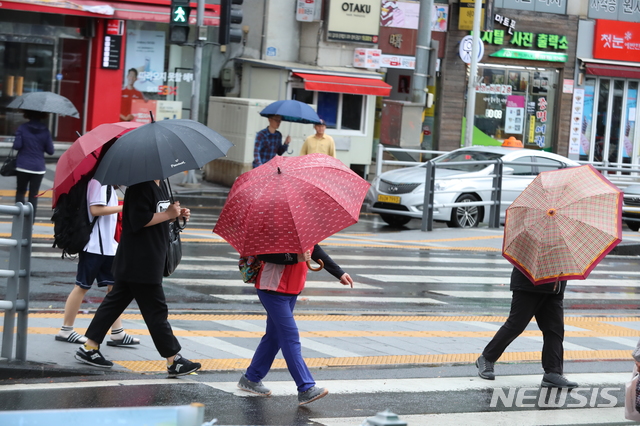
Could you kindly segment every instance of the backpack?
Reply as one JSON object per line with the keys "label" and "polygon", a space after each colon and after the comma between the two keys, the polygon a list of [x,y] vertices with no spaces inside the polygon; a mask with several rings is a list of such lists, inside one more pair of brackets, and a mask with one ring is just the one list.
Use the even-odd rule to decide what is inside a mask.
{"label": "backpack", "polygon": [[255,256],[248,256],[246,257],[240,257],[238,264],[239,269],[242,276],[243,282],[253,284],[255,284],[261,267],[263,263]]}
{"label": "backpack", "polygon": [[[89,221],[87,202],[87,187],[91,177],[87,176],[83,176],[70,190],[67,194],[62,194],[59,198],[54,209],[51,220],[54,225],[54,241],[53,246],[62,249],[62,258],[70,257],[83,251],[90,239],[91,234],[98,217],[94,217],[93,221]],[[111,193],[111,186],[107,186],[107,200],[109,200]]]}

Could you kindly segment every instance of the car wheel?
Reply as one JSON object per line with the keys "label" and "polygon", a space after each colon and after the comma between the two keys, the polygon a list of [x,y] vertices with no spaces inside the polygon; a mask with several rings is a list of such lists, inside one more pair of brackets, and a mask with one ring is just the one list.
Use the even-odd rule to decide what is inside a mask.
{"label": "car wheel", "polygon": [[640,222],[632,221],[625,221],[625,222],[629,229],[635,232],[639,231],[640,229]]}
{"label": "car wheel", "polygon": [[[452,209],[451,220],[446,224],[450,227],[461,228],[466,228],[477,227],[483,215],[483,207],[479,206],[471,206],[467,207],[458,207]],[[468,202],[475,202],[479,201],[477,197],[471,194],[462,194],[456,201],[457,203]]]}
{"label": "car wheel", "polygon": [[389,226],[394,227],[401,227],[407,224],[411,219],[411,217],[399,215],[384,214],[380,214],[381,217]]}

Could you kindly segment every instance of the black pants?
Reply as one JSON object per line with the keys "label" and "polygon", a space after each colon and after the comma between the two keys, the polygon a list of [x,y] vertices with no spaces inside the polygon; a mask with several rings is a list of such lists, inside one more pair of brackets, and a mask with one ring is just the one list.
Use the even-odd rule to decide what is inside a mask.
{"label": "black pants", "polygon": [[38,200],[37,196],[39,192],[41,183],[45,174],[28,173],[17,171],[16,180],[17,178],[17,187],[16,191],[15,202],[20,202],[24,204],[27,188],[29,191],[28,201],[33,205],[33,217],[35,221],[35,214]]}
{"label": "black pants", "polygon": [[563,345],[564,333],[563,300],[564,293],[556,294],[550,294],[520,291],[513,291],[511,309],[507,320],[483,351],[483,355],[488,361],[496,362],[511,342],[523,332],[531,320],[535,316],[537,324],[543,335],[542,363],[545,373],[563,373]]}
{"label": "black pants", "polygon": [[100,344],[114,321],[118,318],[135,298],[156,348],[162,357],[167,358],[176,354],[180,351],[181,347],[173,333],[168,320],[168,310],[162,284],[149,284],[128,282],[116,279],[111,292],[108,293],[100,305],[85,334],[90,339]]}

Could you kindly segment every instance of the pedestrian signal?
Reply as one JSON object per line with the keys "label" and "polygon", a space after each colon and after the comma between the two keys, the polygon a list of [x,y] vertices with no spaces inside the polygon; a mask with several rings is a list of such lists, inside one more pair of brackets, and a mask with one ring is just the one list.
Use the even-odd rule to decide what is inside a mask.
{"label": "pedestrian signal", "polygon": [[188,41],[189,29],[189,18],[191,10],[189,0],[172,0],[171,4],[170,19],[170,27],[169,42],[172,44],[183,44]]}

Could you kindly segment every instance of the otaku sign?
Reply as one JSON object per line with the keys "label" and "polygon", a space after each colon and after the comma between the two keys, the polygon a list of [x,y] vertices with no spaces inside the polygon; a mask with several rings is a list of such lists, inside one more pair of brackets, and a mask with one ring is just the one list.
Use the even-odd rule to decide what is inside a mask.
{"label": "otaku sign", "polygon": [[595,32],[593,54],[594,58],[601,59],[609,59],[627,61],[640,62],[640,23],[634,23],[628,22],[621,26],[619,21],[601,20],[597,20]]}

